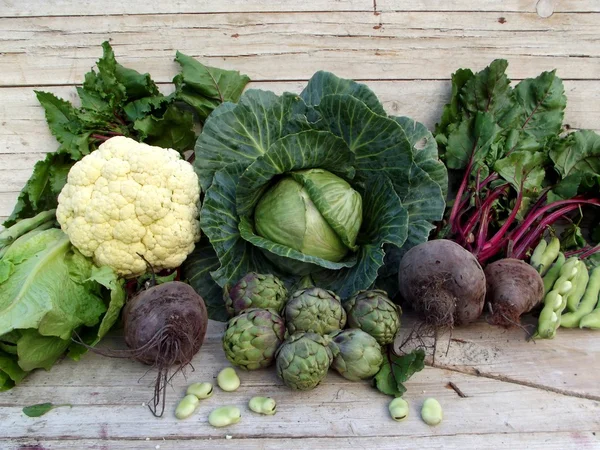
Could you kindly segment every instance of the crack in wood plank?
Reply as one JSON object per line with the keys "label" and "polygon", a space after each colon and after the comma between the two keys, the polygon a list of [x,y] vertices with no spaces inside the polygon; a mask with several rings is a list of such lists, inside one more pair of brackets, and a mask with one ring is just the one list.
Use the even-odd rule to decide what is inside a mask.
{"label": "crack in wood plank", "polygon": [[541,390],[558,394],[565,396],[590,400],[600,402],[600,395],[589,394],[548,386],[533,382],[513,378],[509,376],[489,373],[473,367],[426,363],[427,366],[440,369],[478,377],[491,379],[494,380]]}

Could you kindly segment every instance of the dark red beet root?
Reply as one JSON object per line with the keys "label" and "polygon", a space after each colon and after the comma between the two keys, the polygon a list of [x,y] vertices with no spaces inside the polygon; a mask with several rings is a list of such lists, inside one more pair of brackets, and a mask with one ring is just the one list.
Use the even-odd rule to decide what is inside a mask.
{"label": "dark red beet root", "polygon": [[[133,359],[158,368],[158,373],[153,404],[150,408],[155,415],[161,416],[164,411],[164,398],[166,386],[170,379],[169,372],[172,366],[177,366],[176,373],[188,365],[202,346],[207,329],[208,319],[205,303],[192,287],[182,282],[174,281],[155,286],[141,292],[126,304],[123,315],[125,340],[130,350],[130,355]],[[158,413],[158,408],[162,398],[162,411]]]}
{"label": "dark red beet root", "polygon": [[492,313],[489,319],[490,323],[504,327],[519,326],[520,322],[520,316],[530,311],[542,302],[544,297],[544,287],[542,278],[533,267],[521,260],[508,258],[493,262],[486,267],[485,272],[487,288],[487,300],[490,304]]}
{"label": "dark red beet root", "polygon": [[427,323],[436,327],[449,327],[466,324],[474,321],[482,314],[486,292],[486,286],[484,273],[476,258],[461,246],[452,241],[442,239],[429,241],[414,247],[405,254],[400,264],[399,275],[400,293],[412,308],[423,316]]}

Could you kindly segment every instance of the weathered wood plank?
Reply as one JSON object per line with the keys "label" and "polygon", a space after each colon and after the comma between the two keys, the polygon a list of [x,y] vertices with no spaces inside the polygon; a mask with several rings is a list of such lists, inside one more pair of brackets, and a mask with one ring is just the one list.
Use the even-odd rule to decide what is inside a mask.
{"label": "weathered wood plank", "polygon": [[[178,422],[173,416],[173,409],[189,383],[202,380],[213,380],[220,369],[228,364],[221,349],[219,335],[222,325],[211,322],[211,333],[200,353],[193,361],[196,372],[188,372],[187,380],[181,375],[176,376],[168,393],[166,413],[160,420],[153,417],[144,405],[151,393],[151,373],[138,382],[148,368],[132,361],[110,359],[94,354],[87,355],[79,363],[64,359],[49,372],[36,372],[23,383],[0,397],[0,421],[3,425],[2,438],[26,439],[33,434],[38,438],[65,441],[76,439],[162,439],[222,439],[225,434],[232,435],[234,439],[293,438],[373,437],[412,436],[426,441],[458,436],[466,439],[475,432],[482,440],[487,435],[504,435],[514,443],[524,433],[534,430],[539,433],[567,433],[564,438],[594,445],[599,443],[588,434],[600,427],[600,402],[567,396],[541,390],[429,367],[408,382],[405,396],[411,404],[410,418],[399,425],[389,418],[387,408],[389,398],[377,392],[366,383],[350,382],[330,372],[324,383],[313,391],[297,392],[285,388],[272,369],[250,372],[240,372],[242,386],[234,393],[224,393],[217,388],[212,398],[203,401],[193,418]],[[224,403],[236,405],[242,409],[242,422],[221,431],[207,425],[207,415],[211,409]],[[445,410],[444,423],[431,429],[419,419],[419,409],[424,397],[438,398]],[[246,406],[248,399],[254,395],[272,395],[278,402],[278,413],[271,417],[253,415]],[[20,410],[23,406],[44,401],[73,404],[72,408],[59,408],[38,419],[26,418]],[[102,346],[119,348],[123,345],[118,336],[111,336]],[[463,399],[446,386],[451,380],[469,396]],[[547,415],[560,411],[560,420],[549,420]]]}
{"label": "weathered wood plank", "polygon": [[597,43],[597,31],[600,25],[600,14],[562,14],[543,19],[534,13],[507,13],[502,24],[495,13],[472,13],[448,12],[394,12],[378,16],[368,13],[327,12],[288,15],[271,13],[191,15],[145,15],[104,18],[84,17],[73,20],[43,17],[3,19],[0,25],[0,86],[76,84],[101,54],[99,44],[110,38],[120,63],[142,71],[150,71],[157,81],[170,81],[177,67],[173,60],[176,50],[201,58],[207,64],[244,71],[255,81],[308,79],[316,70],[332,70],[342,76],[358,79],[445,79],[459,67],[481,68],[496,58],[508,58],[511,64],[509,71],[511,77],[518,78],[537,75],[540,71],[558,68],[560,77],[571,79],[596,79],[600,71],[600,48]]}
{"label": "weathered wood plank", "polygon": [[312,450],[316,449],[325,450],[412,450],[416,448],[425,448],[433,450],[459,450],[481,448],[492,448],[498,450],[513,450],[518,447],[533,450],[563,450],[567,448],[591,449],[600,446],[596,432],[555,432],[533,433],[516,433],[509,435],[502,433],[481,435],[476,433],[422,436],[347,437],[339,438],[315,438],[305,437],[298,439],[280,437],[276,438],[258,438],[228,439],[225,429],[222,436],[212,439],[199,439],[195,438],[122,440],[104,439],[78,440],[19,439],[10,441],[15,449],[76,450],[120,449],[133,450],[196,450],[206,448],[214,449],[265,450],[298,449]]}
{"label": "weathered wood plank", "polygon": [[[516,328],[509,330],[487,324],[483,318],[480,322],[454,329],[451,333],[439,334],[434,361],[430,350],[429,363],[439,368],[443,368],[544,388],[557,392],[600,400],[600,388],[595,370],[586,370],[593,361],[600,361],[600,333],[591,330],[569,329],[559,328],[556,339],[548,340],[527,341],[524,331]],[[402,342],[413,327],[415,322],[410,317],[405,320],[405,324],[397,342]],[[431,333],[423,340],[433,348],[433,341]],[[533,317],[526,317],[532,328],[537,322]]]}
{"label": "weathered wood plank", "polygon": [[[136,14],[149,14],[198,13],[275,11],[280,12],[319,11],[407,11],[455,11],[536,12],[537,0],[479,0],[475,2],[468,0],[415,0],[410,2],[394,0],[379,0],[375,2],[371,0],[310,0],[302,2],[294,2],[279,0],[266,2],[258,0],[232,0],[225,2],[212,2],[188,0],[181,0],[175,3],[152,0],[148,1],[138,0],[123,2],[83,0],[75,3],[65,0],[60,0],[50,3],[43,0],[30,0],[26,2],[14,0],[0,0],[0,17],[23,16],[66,16]],[[600,7],[595,0],[541,0],[541,3],[551,5],[556,13],[563,12],[585,12],[600,11]]]}

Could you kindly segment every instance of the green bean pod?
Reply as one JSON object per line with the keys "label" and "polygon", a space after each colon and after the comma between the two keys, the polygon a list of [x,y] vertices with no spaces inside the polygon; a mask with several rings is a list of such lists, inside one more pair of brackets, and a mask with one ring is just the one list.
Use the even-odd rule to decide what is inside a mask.
{"label": "green bean pod", "polygon": [[589,274],[587,268],[583,262],[579,261],[577,265],[577,273],[572,281],[573,286],[571,290],[568,292],[566,306],[569,311],[576,311],[581,300],[585,293],[588,284],[589,278]]}
{"label": "green bean pod", "polygon": [[560,252],[555,262],[549,269],[543,277],[544,289],[545,294],[547,294],[551,291],[554,284],[560,276],[560,271],[566,259],[563,253]]}
{"label": "green bean pod", "polygon": [[563,265],[559,272],[560,276],[553,285],[553,289],[547,294],[544,300],[544,306],[540,314],[538,321],[538,326],[533,338],[550,339],[555,338],[556,332],[560,325],[561,315],[567,305],[567,297],[575,291],[580,292],[576,280],[578,276],[583,277],[579,272],[585,272],[587,275],[587,269],[582,270],[580,266],[581,261],[574,257],[568,259]]}
{"label": "green bean pod", "polygon": [[529,264],[539,271],[540,264],[541,266],[542,257],[548,245],[547,241],[543,237],[535,248],[531,256]]}
{"label": "green bean pod", "polygon": [[592,272],[583,297],[576,310],[562,315],[560,323],[562,327],[569,328],[574,328],[579,326],[581,319],[592,312],[598,301],[600,290],[600,267],[596,267]]}
{"label": "green bean pod", "polygon": [[[556,311],[560,309],[563,303],[565,303],[561,295],[556,290],[552,291],[546,296],[544,308],[542,310],[538,319],[538,326],[534,338],[547,339],[552,339],[555,335],[557,329],[559,325],[559,315]],[[557,309],[556,307],[557,301],[561,301]]]}
{"label": "green bean pod", "polygon": [[538,269],[538,273],[543,276],[549,269],[553,263],[559,255],[560,251],[560,241],[557,237],[553,237],[550,241],[542,255]]}
{"label": "green bean pod", "polygon": [[597,308],[590,313],[586,315],[580,320],[579,324],[579,328],[600,329],[600,308]]}

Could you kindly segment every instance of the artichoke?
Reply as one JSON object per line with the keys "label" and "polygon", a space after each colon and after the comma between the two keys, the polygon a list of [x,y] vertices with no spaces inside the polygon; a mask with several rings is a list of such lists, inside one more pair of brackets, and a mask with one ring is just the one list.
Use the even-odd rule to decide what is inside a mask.
{"label": "artichoke", "polygon": [[285,308],[284,313],[288,331],[291,335],[297,332],[311,332],[324,335],[336,330],[342,329],[346,322],[346,313],[342,305],[339,297],[331,291],[315,287],[309,288],[296,291],[290,298]]}
{"label": "artichoke", "polygon": [[229,314],[233,316],[248,308],[270,308],[280,314],[286,302],[287,291],[282,282],[276,276],[269,274],[261,274],[250,272],[243,277],[234,285],[229,289],[225,288],[224,293],[224,299],[226,308]]}
{"label": "artichoke", "polygon": [[376,339],[367,333],[359,329],[347,329],[347,330],[335,332],[329,336],[333,339],[328,343],[334,357],[331,367],[348,380],[355,381],[373,377],[379,370],[383,362],[383,357],[381,348]]}
{"label": "artichoke", "polygon": [[400,308],[390,300],[386,292],[382,290],[367,290],[358,292],[354,295],[344,304],[347,314],[347,320],[349,328],[358,328],[366,332],[375,338],[380,345],[385,345],[393,342],[396,335],[400,327]]}
{"label": "artichoke", "polygon": [[276,368],[278,376],[282,379],[285,385],[296,390],[310,390],[317,386],[326,376],[332,361],[332,352],[328,346],[329,338],[321,336],[315,333],[296,333],[288,338],[278,349],[276,355]]}
{"label": "artichoke", "polygon": [[276,351],[283,341],[285,334],[285,324],[282,318],[273,310],[256,308],[251,308],[243,311],[237,316],[229,320],[223,338],[223,346],[227,359],[233,364],[248,370],[253,370],[269,366],[274,361]]}

